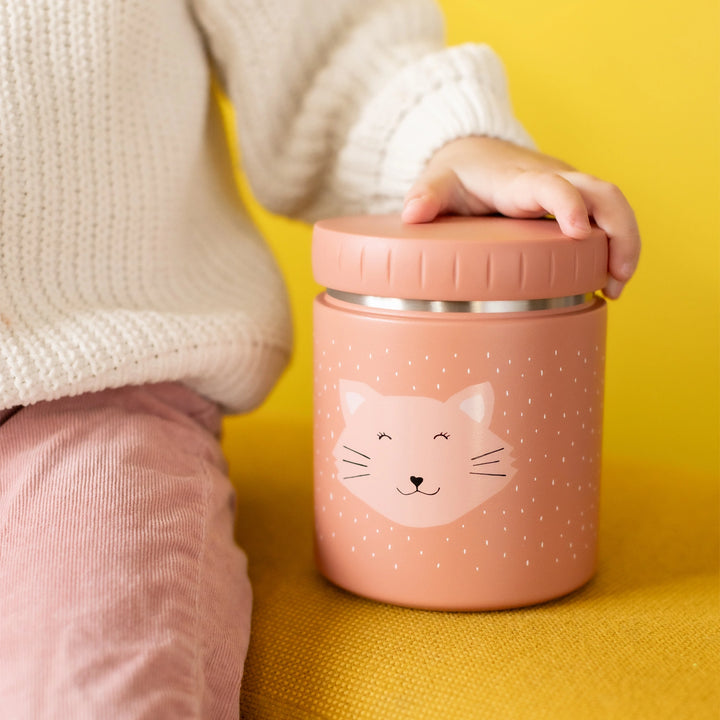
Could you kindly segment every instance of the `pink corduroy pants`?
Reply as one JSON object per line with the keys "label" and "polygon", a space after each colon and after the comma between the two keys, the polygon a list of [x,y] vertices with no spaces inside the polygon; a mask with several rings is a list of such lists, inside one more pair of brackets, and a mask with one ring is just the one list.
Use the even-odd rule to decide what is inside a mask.
{"label": "pink corduroy pants", "polygon": [[234,496],[218,441],[220,414],[216,406],[180,384],[171,383],[111,390],[0,412],[0,716],[5,720],[166,719],[205,718],[216,720],[238,717],[240,681],[249,638],[252,599],[244,554],[233,542]]}

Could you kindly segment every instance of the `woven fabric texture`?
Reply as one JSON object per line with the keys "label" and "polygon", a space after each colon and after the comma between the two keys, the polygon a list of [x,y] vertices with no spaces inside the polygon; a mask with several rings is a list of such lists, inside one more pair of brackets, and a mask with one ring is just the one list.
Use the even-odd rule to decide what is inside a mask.
{"label": "woven fabric texture", "polygon": [[271,388],[290,354],[291,329],[284,285],[268,250],[237,197],[224,130],[211,88],[211,67],[235,108],[244,168],[258,201],[270,211],[310,220],[332,215],[399,210],[405,193],[435,149],[460,136],[480,133],[527,145],[532,143],[512,114],[502,64],[487,46],[475,44],[444,48],[442,15],[433,0],[333,0],[332,4],[306,0],[107,0],[103,2],[56,0],[52,2],[0,2],[0,408],[5,408],[115,387],[179,379],[236,413],[257,406]]}
{"label": "woven fabric texture", "polygon": [[240,501],[236,537],[248,553],[255,598],[252,635],[241,695],[241,717],[246,720],[470,720],[493,717],[518,719],[669,718],[717,719],[720,706],[719,691],[717,477],[688,475],[661,467],[642,467],[606,461],[603,477],[599,570],[593,582],[569,596],[543,605],[519,610],[479,613],[428,612],[390,606],[359,598],[332,586],[315,572],[312,555],[312,499],[310,429],[300,425],[266,427],[229,424],[224,442]]}

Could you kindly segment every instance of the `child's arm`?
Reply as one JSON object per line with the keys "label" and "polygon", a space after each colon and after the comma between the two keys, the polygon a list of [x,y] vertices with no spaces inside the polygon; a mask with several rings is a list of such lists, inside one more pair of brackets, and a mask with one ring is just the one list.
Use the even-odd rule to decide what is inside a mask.
{"label": "child's arm", "polygon": [[502,64],[488,46],[475,43],[446,48],[442,15],[432,0],[190,0],[222,83],[234,106],[243,167],[257,200],[271,211],[310,221],[326,216],[400,211],[405,193],[421,173],[434,152],[455,138],[471,135],[493,136],[532,148],[532,142],[511,111]]}
{"label": "child's arm", "polygon": [[541,217],[547,214],[553,214],[566,235],[582,240],[590,232],[589,215],[609,236],[609,272],[604,292],[610,298],[617,298],[636,269],[640,252],[640,238],[634,214],[628,202],[616,186],[575,170],[561,161],[500,140],[484,137],[468,137],[452,141],[436,152],[418,179],[407,193],[402,217],[405,222],[427,222],[444,213],[483,214],[498,212],[513,217]]}
{"label": "child's arm", "polygon": [[[271,211],[307,220],[342,214],[394,212],[403,208],[403,197],[430,196],[405,208],[404,219],[409,222],[427,221],[440,212],[499,212],[516,216],[556,215],[564,231],[580,239],[583,235],[588,213],[610,236],[610,275],[604,291],[616,298],[637,264],[640,243],[633,213],[617,189],[532,150],[532,142],[513,114],[501,63],[487,45],[471,44],[445,48],[442,17],[433,0],[190,0],[236,114],[243,166],[257,199]],[[573,217],[579,217],[581,228],[573,227]]]}

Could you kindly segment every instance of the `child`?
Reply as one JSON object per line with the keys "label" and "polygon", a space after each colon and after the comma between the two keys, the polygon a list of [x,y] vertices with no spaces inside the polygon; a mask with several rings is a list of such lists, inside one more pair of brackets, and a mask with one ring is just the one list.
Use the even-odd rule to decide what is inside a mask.
{"label": "child", "polygon": [[273,211],[308,220],[340,214],[401,211],[406,222],[428,222],[440,213],[503,213],[521,218],[555,214],[564,232],[582,241],[591,215],[611,238],[607,296],[617,297],[638,263],[639,239],[632,211],[617,188],[537,153],[511,111],[500,64],[487,46],[442,47],[440,14],[430,0],[137,0],[0,2],[0,669],[0,704],[4,718],[237,718],[238,694],[249,633],[251,597],[243,553],[232,541],[234,498],[217,441],[221,412],[243,412],[260,403],[285,364],[291,344],[284,287],[267,251],[238,201],[219,117],[210,92],[210,61],[235,105],[245,168],[258,199]]}

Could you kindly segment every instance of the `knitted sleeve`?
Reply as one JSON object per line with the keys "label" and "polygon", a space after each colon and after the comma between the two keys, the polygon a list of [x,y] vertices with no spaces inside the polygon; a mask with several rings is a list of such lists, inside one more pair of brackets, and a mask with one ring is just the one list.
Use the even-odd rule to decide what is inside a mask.
{"label": "knitted sleeve", "polygon": [[193,0],[194,10],[223,85],[235,108],[244,169],[257,199],[271,211],[312,221],[321,216],[398,210],[404,195],[434,151],[453,138],[477,134],[493,136],[532,147],[532,142],[512,114],[502,64],[487,46],[472,43],[445,49],[443,19],[433,0]]}

